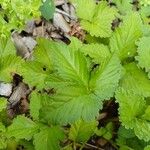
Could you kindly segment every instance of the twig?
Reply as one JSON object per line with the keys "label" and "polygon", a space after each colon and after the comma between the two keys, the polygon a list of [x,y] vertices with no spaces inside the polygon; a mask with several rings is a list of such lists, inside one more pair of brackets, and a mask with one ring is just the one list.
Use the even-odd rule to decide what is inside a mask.
{"label": "twig", "polygon": [[98,150],[105,150],[102,148],[100,148],[96,146],[92,145],[88,143],[85,143],[85,145]]}
{"label": "twig", "polygon": [[57,8],[55,10],[56,12],[66,16],[73,20],[75,20],[75,18],[71,16],[67,13]]}

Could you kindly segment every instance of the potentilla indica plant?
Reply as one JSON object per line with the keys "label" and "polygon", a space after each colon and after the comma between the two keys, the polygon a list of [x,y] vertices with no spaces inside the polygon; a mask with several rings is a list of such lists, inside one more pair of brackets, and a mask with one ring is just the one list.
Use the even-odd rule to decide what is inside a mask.
{"label": "potentilla indica plant", "polygon": [[[0,149],[5,149],[16,150],[19,145],[23,145],[26,150],[69,150],[84,149],[92,143],[96,139],[101,139],[107,142],[117,149],[126,150],[150,150],[150,26],[147,20],[149,16],[149,11],[140,11],[144,8],[150,8],[141,2],[141,8],[131,0],[113,0],[110,2],[103,0],[99,1],[91,0],[70,0],[76,7],[76,13],[81,26],[87,35],[83,41],[71,36],[69,45],[62,42],[56,42],[48,39],[42,38],[37,39],[37,45],[34,50],[32,59],[26,61],[16,55],[16,50],[9,37],[0,39],[0,81],[11,83],[14,80],[12,74],[17,74],[21,76],[30,89],[33,89],[28,96],[29,106],[29,110],[26,114],[18,115],[9,122],[6,114],[7,102],[6,97],[0,97]],[[41,2],[36,1],[28,1],[30,6],[25,5],[26,1],[20,0],[12,1],[1,0],[1,25],[4,31],[7,23],[8,33],[13,28],[8,25],[13,25],[20,28],[19,22],[28,18],[37,17],[40,15],[38,8]],[[119,113],[113,118],[107,118],[107,111],[104,116],[104,107],[107,102],[112,103],[116,106],[114,111]],[[1,34],[3,37],[5,33],[1,30]],[[108,110],[112,115],[114,110]],[[15,22],[17,18],[20,18],[18,23]],[[101,116],[106,121],[102,122]],[[25,14],[28,10],[31,14]],[[28,9],[32,4],[31,10]],[[21,4],[22,10],[19,9]]]}

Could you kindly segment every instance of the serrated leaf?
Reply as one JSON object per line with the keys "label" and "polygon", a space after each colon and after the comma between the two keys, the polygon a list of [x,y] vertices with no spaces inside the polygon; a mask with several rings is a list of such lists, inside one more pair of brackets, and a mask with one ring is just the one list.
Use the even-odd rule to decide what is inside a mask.
{"label": "serrated leaf", "polygon": [[76,82],[74,83],[79,85],[87,87],[88,85],[89,75],[89,71],[88,69],[86,60],[83,54],[79,50],[75,50],[72,48],[67,47],[67,45],[55,43],[50,43],[54,45],[53,50],[52,48],[53,56],[54,67],[58,72],[59,76],[68,81]]}
{"label": "serrated leaf", "polygon": [[147,71],[150,79],[150,61],[149,63],[150,55],[150,45],[149,40],[150,42],[150,37],[143,37],[143,39],[142,37],[138,43],[137,42],[138,48],[137,53],[138,51],[138,56],[135,57],[138,62],[138,63],[141,68],[146,70],[146,73]]}
{"label": "serrated leaf", "polygon": [[150,141],[150,123],[148,121],[141,119],[136,119],[135,122],[135,127],[134,128],[135,134],[140,140],[144,140],[146,142]]}
{"label": "serrated leaf", "polygon": [[123,77],[120,82],[120,87],[126,90],[131,90],[133,93],[144,96],[145,97],[149,97],[150,95],[150,82],[147,76],[142,70],[137,67],[135,63],[132,63],[125,65],[125,73]]}
{"label": "serrated leaf", "polygon": [[50,98],[51,97],[44,98],[43,96],[42,103],[43,101],[41,112],[40,114],[42,119],[44,119],[54,124],[64,124],[71,123],[82,118],[82,119],[86,121],[90,121],[94,119],[98,114],[99,109],[103,108],[102,107],[102,103],[103,102],[99,101],[98,97],[93,94],[86,94],[84,88],[68,87],[64,87],[66,88],[57,91],[57,95],[54,96]]}
{"label": "serrated leaf", "polygon": [[30,99],[30,108],[29,106],[30,110],[30,115],[32,116],[33,120],[39,120],[39,111],[41,107],[41,100],[40,96],[37,95],[40,95],[36,92],[32,92]]}
{"label": "serrated leaf", "polygon": [[123,15],[132,11],[132,7],[133,7],[131,3],[132,3],[132,0],[112,0],[112,2],[114,2],[119,10]]}
{"label": "serrated leaf", "polygon": [[0,58],[0,81],[4,81],[7,82],[11,81],[12,77],[12,75],[18,72],[19,67],[21,63],[21,58],[19,57],[17,57],[13,55],[7,55],[7,56]]}
{"label": "serrated leaf", "polygon": [[82,120],[78,120],[80,121],[76,121],[73,125],[72,123],[69,133],[69,139],[73,140],[75,142],[80,142],[78,143],[82,142],[84,143],[88,141],[91,136],[93,135],[96,128],[98,124],[98,122],[96,121],[86,122]]}
{"label": "serrated leaf", "polygon": [[34,55],[34,59],[38,62],[42,64],[46,69],[47,70],[51,71],[52,69],[52,60],[51,56],[52,58],[51,54],[52,56],[51,52],[51,48],[52,44],[51,44],[50,40],[44,39],[45,38],[40,38],[37,40],[38,44],[35,49],[33,55]]}
{"label": "serrated leaf", "polygon": [[82,50],[84,54],[90,56],[93,60],[94,62],[99,64],[100,63],[104,61],[110,57],[110,55],[111,55],[109,50],[108,47],[102,44],[87,44],[83,46],[82,49],[84,50]]}
{"label": "serrated leaf", "polygon": [[20,69],[20,73],[23,77],[24,82],[29,84],[29,86],[35,86],[39,89],[43,89],[46,85],[45,86],[45,81],[48,75],[52,74],[51,73],[49,70],[45,70],[45,69],[42,63],[35,61],[27,61],[29,62],[25,62],[22,64],[22,68]]}
{"label": "serrated leaf", "polygon": [[130,91],[126,91],[122,89],[118,91],[117,90],[116,96],[115,96],[117,100],[117,101],[119,104],[119,115],[120,115],[119,117],[122,124],[124,126],[127,128],[133,129],[135,126],[135,122],[137,117],[141,115],[146,107],[146,102],[143,97]]}
{"label": "serrated leaf", "polygon": [[85,1],[87,0],[81,1],[82,0],[77,0],[77,10],[79,18],[81,18],[81,24],[85,30],[87,30],[92,36],[103,37],[110,37],[112,32],[111,28],[111,24],[112,22],[115,18],[115,16],[117,13],[116,9],[112,7],[111,8],[106,4],[108,3],[103,1],[96,5],[97,4],[93,1],[88,0],[89,2]]}
{"label": "serrated leaf", "polygon": [[103,62],[100,67],[96,70],[91,78],[91,83],[90,81],[91,87],[91,88],[95,94],[99,97],[100,100],[108,99],[113,96],[115,91],[118,86],[119,80],[121,77],[122,71],[122,67],[120,63],[120,61],[116,55],[113,55],[108,59]]}
{"label": "serrated leaf", "polygon": [[138,13],[133,12],[133,13],[128,14],[123,20],[123,22],[116,30],[113,34],[111,38],[110,39],[110,47],[112,52],[116,52],[119,56],[121,60],[122,60],[126,58],[134,56],[136,52],[136,46],[135,42],[142,36],[142,22],[140,17]]}
{"label": "serrated leaf", "polygon": [[81,0],[83,1],[79,0],[76,0],[77,4],[77,14],[80,18],[90,21],[92,21],[96,5],[95,4],[94,0]]}
{"label": "serrated leaf", "polygon": [[42,130],[34,136],[34,140],[33,142],[35,146],[35,150],[60,150],[59,142],[64,139],[64,135],[62,131],[61,131],[59,127],[55,126],[50,128],[46,127],[48,128]]}
{"label": "serrated leaf", "polygon": [[1,58],[8,55],[15,55],[16,54],[16,50],[14,46],[12,41],[10,40],[12,39],[2,39],[1,37],[0,42],[0,58]]}
{"label": "serrated leaf", "polygon": [[47,20],[49,20],[53,18],[53,15],[55,10],[55,6],[53,0],[43,0],[43,3],[41,7],[40,8],[41,13],[43,17]]}
{"label": "serrated leaf", "polygon": [[30,140],[33,136],[34,134],[38,132],[38,128],[39,128],[37,124],[35,123],[30,119],[23,116],[16,116],[18,117],[14,119],[12,124],[8,127],[7,132],[7,136],[10,137],[15,137],[17,141],[18,140],[23,139]]}

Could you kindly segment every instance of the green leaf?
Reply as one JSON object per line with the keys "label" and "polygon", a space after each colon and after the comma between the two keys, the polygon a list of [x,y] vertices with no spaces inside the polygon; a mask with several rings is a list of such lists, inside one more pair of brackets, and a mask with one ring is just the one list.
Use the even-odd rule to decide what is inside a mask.
{"label": "green leaf", "polygon": [[119,56],[121,60],[125,59],[126,58],[134,56],[136,52],[136,47],[135,43],[142,35],[142,22],[140,17],[139,14],[134,12],[129,14],[123,19],[123,23],[119,26],[113,34],[111,38],[110,39],[110,47],[112,52],[116,52]]}
{"label": "green leaf", "polygon": [[136,135],[140,140],[144,140],[146,142],[150,141],[150,122],[147,121],[142,119],[136,119],[135,122],[135,126],[134,130]]}
{"label": "green leaf", "polygon": [[119,104],[119,113],[120,117],[119,117],[122,124],[124,126],[127,128],[133,129],[135,126],[135,122],[137,117],[141,115],[144,111],[146,107],[146,102],[143,97],[130,91],[126,91],[122,89],[120,90],[118,90],[115,97],[116,97],[117,101]]}
{"label": "green leaf", "polygon": [[0,98],[0,112],[7,108],[7,100],[4,98]]}
{"label": "green leaf", "polygon": [[93,0],[93,2],[89,0],[88,1],[87,3],[87,0],[80,1],[82,0],[77,0],[77,14],[81,20],[81,24],[85,30],[87,30],[92,36],[101,37],[110,37],[112,32],[111,28],[111,24],[112,22],[115,18],[115,16],[117,13],[116,9],[112,7],[110,8],[107,3],[108,2],[101,1],[97,6],[96,4]]}
{"label": "green leaf", "polygon": [[149,145],[145,147],[144,150],[150,150],[150,145]]}
{"label": "green leaf", "polygon": [[32,93],[30,99],[30,108],[29,106],[30,110],[30,115],[32,116],[33,120],[39,120],[39,111],[41,107],[41,101],[40,97],[39,97],[37,92],[35,91],[33,92]]}
{"label": "green leaf", "polygon": [[14,46],[12,41],[10,40],[12,39],[5,39],[1,38],[0,41],[0,58],[5,57],[3,56],[14,55],[16,54],[16,50]]}
{"label": "green leaf", "polygon": [[82,120],[78,120],[80,121],[76,121],[73,125],[72,123],[69,133],[69,139],[73,140],[75,142],[79,142],[77,143],[83,142],[83,143],[87,142],[92,135],[93,135],[96,128],[98,124],[98,122],[96,121],[86,122]]}
{"label": "green leaf", "polygon": [[123,77],[120,82],[120,87],[126,90],[131,90],[133,93],[144,96],[145,97],[149,97],[150,95],[150,82],[147,76],[142,70],[137,67],[135,63],[132,63],[125,65],[125,73]]}
{"label": "green leaf", "polygon": [[38,126],[38,125],[28,118],[27,118],[23,116],[16,116],[18,117],[14,119],[12,124],[8,127],[7,134],[8,137],[15,137],[17,141],[18,140],[23,139],[30,140],[33,136],[36,132],[37,133],[39,127]]}
{"label": "green leaf", "polygon": [[59,142],[64,139],[64,135],[62,131],[61,131],[59,127],[55,126],[50,128],[46,127],[48,128],[42,130],[38,133],[34,135],[34,140],[33,142],[35,146],[35,150],[60,150]]}
{"label": "green leaf", "polygon": [[43,3],[41,7],[40,8],[41,13],[43,17],[47,20],[49,20],[53,18],[53,15],[55,11],[55,6],[53,0],[43,0]]}
{"label": "green leaf", "polygon": [[120,63],[120,61],[116,55],[113,55],[108,59],[103,62],[99,68],[94,72],[91,78],[91,83],[90,81],[91,89],[97,96],[98,96],[100,100],[106,100],[113,96],[115,91],[118,86],[119,80],[121,77],[122,71],[122,67]]}
{"label": "green leaf", "polygon": [[29,84],[29,86],[36,86],[38,90],[39,89],[43,89],[46,85],[45,86],[45,81],[48,75],[50,75],[51,72],[49,70],[45,70],[44,66],[45,67],[44,65],[39,62],[35,61],[27,61],[29,62],[24,62],[22,65],[22,67],[19,72],[20,72],[20,73],[23,77],[24,79],[23,80],[24,82]]}
{"label": "green leaf", "polygon": [[52,58],[51,54],[52,56],[51,51],[51,44],[50,40],[44,39],[45,38],[40,38],[38,39],[37,40],[38,44],[35,49],[33,55],[34,55],[34,59],[38,62],[42,64],[46,69],[47,70],[51,71],[52,69],[52,60],[51,56]]}
{"label": "green leaf", "polygon": [[1,81],[10,82],[12,79],[13,74],[17,73],[19,69],[21,62],[21,58],[19,57],[17,57],[13,55],[7,55],[7,56],[0,58],[0,79]]}
{"label": "green leaf", "polygon": [[84,50],[82,50],[84,54],[90,56],[93,60],[94,62],[99,64],[100,63],[104,61],[110,57],[110,52],[107,46],[106,46],[102,44],[87,44],[83,46],[82,49]]}
{"label": "green leaf", "polygon": [[64,124],[71,123],[82,118],[82,119],[86,121],[90,121],[94,119],[97,115],[98,116],[99,109],[103,108],[102,107],[102,102],[100,101],[99,100],[97,96],[93,94],[87,94],[85,93],[85,89],[81,87],[82,88],[72,87],[65,87],[64,89],[58,90],[57,89],[57,94],[52,97],[44,97],[43,95],[42,101],[42,107],[40,115],[41,115],[41,118],[46,120],[51,123],[56,124]]}
{"label": "green leaf", "polygon": [[146,70],[147,73],[148,71],[148,75],[150,79],[150,61],[149,63],[150,55],[150,47],[149,40],[150,42],[150,37],[143,37],[143,39],[142,37],[138,43],[137,42],[138,47],[138,51],[136,52],[138,52],[138,56],[136,56],[136,60],[137,60],[139,65],[141,68]]}
{"label": "green leaf", "polygon": [[76,0],[77,4],[77,15],[81,18],[85,20],[92,21],[95,10],[96,5],[95,4],[94,0],[81,0],[83,1],[79,0]]}
{"label": "green leaf", "polygon": [[131,12],[132,8],[133,7],[131,3],[132,3],[132,0],[112,0],[112,2],[114,2],[121,13],[124,14]]}
{"label": "green leaf", "polygon": [[109,122],[105,127],[101,127],[101,128],[96,130],[95,133],[97,136],[101,136],[108,140],[110,140],[112,138],[113,132],[113,126],[112,122]]}
{"label": "green leaf", "polygon": [[82,53],[78,50],[74,50],[74,48],[70,48],[66,45],[64,44],[60,44],[52,42],[52,43],[50,44],[54,46],[53,47],[51,46],[53,51],[52,50],[53,56],[54,67],[58,72],[59,76],[68,81],[71,81],[75,83],[76,84],[83,86],[88,87],[89,75],[89,71],[87,65],[86,59]]}

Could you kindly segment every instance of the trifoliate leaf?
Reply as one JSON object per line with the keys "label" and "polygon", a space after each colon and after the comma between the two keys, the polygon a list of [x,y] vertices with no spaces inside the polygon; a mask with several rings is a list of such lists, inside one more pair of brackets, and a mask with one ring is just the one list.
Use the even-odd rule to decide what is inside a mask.
{"label": "trifoliate leaf", "polygon": [[101,37],[110,37],[112,32],[111,28],[111,24],[112,22],[115,18],[115,16],[117,13],[116,9],[112,7],[111,8],[106,4],[108,3],[103,1],[96,5],[97,4],[93,1],[87,0],[80,1],[82,0],[77,0],[77,14],[80,19],[81,17],[81,24],[85,30],[87,30],[92,36]]}
{"label": "trifoliate leaf", "polygon": [[40,8],[41,13],[43,17],[47,20],[49,20],[53,18],[53,15],[55,10],[54,1],[52,0],[43,0],[43,3],[41,7]]}
{"label": "trifoliate leaf", "polygon": [[60,150],[60,146],[59,145],[60,141],[64,139],[64,135],[62,131],[61,131],[59,127],[55,126],[50,128],[47,127],[47,128],[40,131],[39,133],[35,134],[33,144],[34,142],[35,148],[35,150]]}
{"label": "trifoliate leaf", "polygon": [[129,13],[132,9],[132,3],[131,5],[132,1],[133,0],[112,0],[112,2],[114,2],[121,13],[124,14]]}
{"label": "trifoliate leaf", "polygon": [[114,52],[118,53],[118,54],[121,59],[122,60],[126,58],[134,56],[136,52],[136,47],[135,43],[142,35],[142,30],[141,25],[142,27],[142,22],[140,17],[139,14],[134,12],[129,14],[124,18],[123,22],[120,26],[120,27],[115,30],[117,31],[115,31],[110,39],[110,47],[112,52]]}
{"label": "trifoliate leaf", "polygon": [[133,129],[135,126],[136,117],[140,116],[144,111],[146,107],[146,102],[143,97],[137,94],[137,95],[130,91],[126,91],[122,89],[118,91],[117,90],[116,96],[115,96],[117,100],[117,101],[119,104],[119,115],[120,115],[119,117],[122,124],[124,126],[127,128]]}
{"label": "trifoliate leaf", "polygon": [[4,109],[8,108],[7,107],[7,100],[4,98],[0,98],[0,112]]}
{"label": "trifoliate leaf", "polygon": [[94,62],[99,64],[100,63],[104,61],[110,57],[110,52],[107,46],[106,46],[102,44],[87,44],[83,46],[82,49],[84,50],[82,50],[84,54],[90,56],[93,60]]}
{"label": "trifoliate leaf", "polygon": [[32,116],[33,120],[39,120],[39,111],[41,107],[41,98],[39,97],[37,92],[32,92],[30,100],[30,115]]}
{"label": "trifoliate leaf", "polygon": [[122,67],[120,63],[120,61],[116,55],[114,55],[112,56],[100,65],[100,66],[94,73],[91,78],[91,80],[90,85],[91,83],[91,88],[96,95],[102,100],[106,99],[106,100],[113,96],[113,95],[115,91],[118,86],[119,80],[121,77]]}
{"label": "trifoliate leaf", "polygon": [[125,73],[123,77],[120,82],[120,87],[126,90],[131,90],[133,93],[144,96],[145,97],[149,97],[150,95],[150,81],[147,76],[142,70],[137,67],[135,63],[132,63],[125,65]]}
{"label": "trifoliate leaf", "polygon": [[21,63],[21,58],[19,57],[17,57],[13,55],[7,55],[7,56],[0,58],[0,81],[4,81],[7,82],[11,81],[13,74],[17,73],[20,65]]}
{"label": "trifoliate leaf", "polygon": [[72,123],[69,133],[69,139],[70,139],[75,142],[83,142],[83,143],[88,141],[91,136],[93,135],[96,128],[98,124],[98,122],[96,121],[86,122],[82,120],[78,120],[80,121],[76,121],[73,125]]}
{"label": "trifoliate leaf", "polygon": [[27,118],[23,116],[16,116],[18,117],[14,119],[12,124],[8,127],[7,134],[8,137],[14,137],[18,140],[23,139],[30,140],[33,136],[36,132],[37,133],[39,127],[38,126],[38,125],[28,118]]}
{"label": "trifoliate leaf", "polygon": [[137,60],[140,67],[146,70],[146,73],[147,71],[150,79],[150,61],[149,63],[150,55],[150,45],[149,40],[150,42],[150,37],[144,37],[142,38],[141,38],[137,45],[138,45],[138,49],[137,53],[138,51],[138,56],[136,56],[136,60]]}

